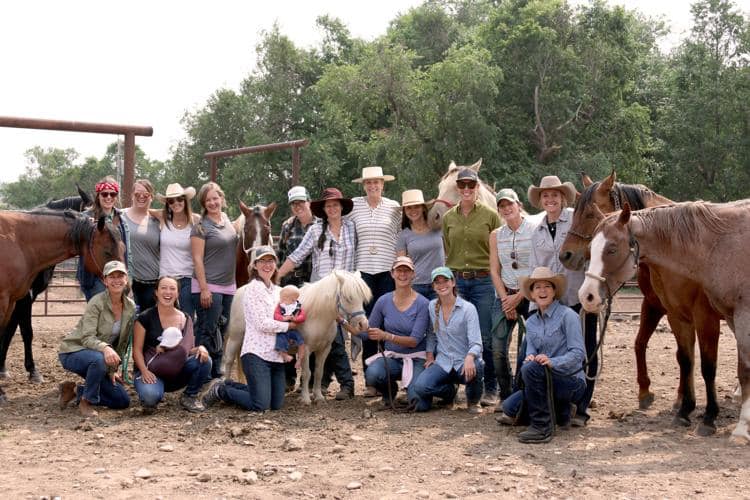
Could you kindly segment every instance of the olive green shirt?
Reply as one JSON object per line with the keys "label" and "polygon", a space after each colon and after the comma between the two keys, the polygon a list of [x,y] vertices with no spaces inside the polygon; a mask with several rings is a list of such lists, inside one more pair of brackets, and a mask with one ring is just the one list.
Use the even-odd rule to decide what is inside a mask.
{"label": "olive green shirt", "polygon": [[501,221],[497,212],[481,203],[477,202],[469,214],[465,217],[461,212],[460,203],[446,212],[443,218],[443,239],[446,257],[446,266],[454,270],[463,271],[489,270],[490,262],[489,236],[492,231],[500,227]]}
{"label": "olive green shirt", "polygon": [[109,346],[113,348],[121,358],[125,356],[130,338],[132,334],[135,315],[135,304],[132,299],[124,296],[123,312],[122,313],[120,334],[116,346],[110,346],[109,341],[111,337],[115,318],[111,305],[109,293],[105,291],[96,295],[87,303],[84,313],[74,329],[65,337],[60,345],[58,352],[63,353],[77,352],[86,349],[100,351]]}

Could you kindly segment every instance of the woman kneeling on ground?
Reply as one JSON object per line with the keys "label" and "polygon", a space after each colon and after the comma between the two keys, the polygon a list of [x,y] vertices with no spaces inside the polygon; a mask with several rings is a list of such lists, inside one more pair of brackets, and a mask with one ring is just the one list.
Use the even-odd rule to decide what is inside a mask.
{"label": "woman kneeling on ground", "polygon": [[201,412],[205,409],[197,397],[202,385],[210,379],[212,364],[209,354],[204,346],[195,346],[192,318],[178,308],[179,284],[176,278],[164,276],[157,280],[155,295],[156,305],[140,313],[135,321],[133,344],[133,357],[136,368],[134,375],[134,384],[145,413],[151,413],[163,398],[165,392],[173,392],[185,387],[184,392],[180,399],[180,405],[189,412]]}
{"label": "woman kneeling on ground", "polygon": [[452,404],[457,391],[456,384],[465,384],[468,411],[474,415],[482,412],[479,402],[482,395],[483,386],[484,366],[482,359],[482,343],[477,310],[471,303],[457,296],[455,279],[451,270],[446,267],[437,267],[431,272],[432,284],[438,297],[430,302],[429,307],[430,320],[433,328],[427,335],[425,369],[414,383],[415,400],[410,401],[417,411],[428,411],[431,407],[433,397],[438,397],[446,404]]}
{"label": "woman kneeling on ground", "polygon": [[98,416],[94,406],[103,406],[113,409],[123,409],[128,407],[130,402],[128,394],[122,383],[122,375],[116,371],[126,353],[135,314],[135,303],[123,293],[127,283],[127,270],[124,264],[118,261],[110,261],[104,266],[103,273],[105,290],[92,297],[75,329],[63,339],[58,352],[60,361],[64,369],[77,374],[85,379],[84,384],[78,386],[73,382],[65,382],[60,385],[60,406],[63,410],[73,399],[77,399],[80,412],[84,417]]}
{"label": "woman kneeling on ground", "polygon": [[578,315],[570,308],[558,302],[566,288],[566,278],[561,274],[555,274],[547,267],[536,267],[530,276],[520,278],[520,287],[525,297],[537,304],[537,312],[531,315],[526,323],[526,353],[521,370],[524,388],[503,402],[503,413],[497,419],[500,423],[511,424],[517,416],[524,401],[531,425],[517,437],[521,443],[545,443],[552,439],[555,421],[563,428],[570,427],[571,403],[576,404],[583,397],[586,385],[583,369],[585,354],[581,325]]}

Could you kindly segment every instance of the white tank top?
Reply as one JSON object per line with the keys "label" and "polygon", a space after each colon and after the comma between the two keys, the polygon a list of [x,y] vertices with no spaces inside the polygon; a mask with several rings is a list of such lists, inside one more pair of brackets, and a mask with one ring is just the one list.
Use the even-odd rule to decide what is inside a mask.
{"label": "white tank top", "polygon": [[171,276],[177,278],[192,277],[193,273],[193,264],[190,237],[192,226],[188,225],[180,230],[172,225],[164,224],[160,234],[160,276]]}

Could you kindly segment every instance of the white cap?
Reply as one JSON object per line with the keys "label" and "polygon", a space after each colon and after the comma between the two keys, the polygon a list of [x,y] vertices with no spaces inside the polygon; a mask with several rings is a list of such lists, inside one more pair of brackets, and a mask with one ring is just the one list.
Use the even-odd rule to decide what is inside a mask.
{"label": "white cap", "polygon": [[288,192],[288,203],[292,204],[291,203],[295,201],[309,201],[310,199],[309,195],[305,187],[301,186],[293,186]]}

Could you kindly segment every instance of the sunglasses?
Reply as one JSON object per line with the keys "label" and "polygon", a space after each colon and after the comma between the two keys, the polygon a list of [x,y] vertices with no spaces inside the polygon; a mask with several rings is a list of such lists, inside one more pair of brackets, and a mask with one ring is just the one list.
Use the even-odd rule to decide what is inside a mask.
{"label": "sunglasses", "polygon": [[118,194],[119,193],[113,192],[109,192],[103,191],[99,193],[99,197],[102,198],[117,198]]}
{"label": "sunglasses", "polygon": [[477,183],[473,181],[458,181],[457,184],[458,189],[467,189],[465,188],[473,189],[476,187]]}
{"label": "sunglasses", "polygon": [[133,193],[133,196],[140,198],[147,198],[151,196],[150,193],[146,192],[137,192]]}
{"label": "sunglasses", "polygon": [[177,198],[168,198],[167,201],[168,204],[171,205],[177,202],[184,203],[185,201],[185,197],[179,197]]}

